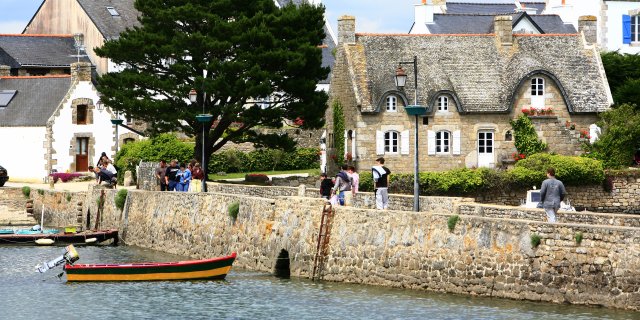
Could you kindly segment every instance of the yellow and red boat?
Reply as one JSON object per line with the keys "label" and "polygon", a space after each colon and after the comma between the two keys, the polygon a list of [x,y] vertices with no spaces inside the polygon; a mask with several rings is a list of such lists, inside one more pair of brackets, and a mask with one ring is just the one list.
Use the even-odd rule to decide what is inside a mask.
{"label": "yellow and red boat", "polygon": [[236,256],[235,252],[228,256],[201,260],[159,263],[141,263],[119,264],[74,264],[67,262],[64,268],[67,275],[67,282],[106,281],[156,281],[179,280],[205,280],[224,279],[231,268]]}

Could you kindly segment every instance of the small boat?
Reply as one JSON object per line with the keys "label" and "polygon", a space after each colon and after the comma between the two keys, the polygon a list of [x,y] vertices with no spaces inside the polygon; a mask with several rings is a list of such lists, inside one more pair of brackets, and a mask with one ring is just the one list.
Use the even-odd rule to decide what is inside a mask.
{"label": "small boat", "polygon": [[77,264],[67,263],[64,268],[67,275],[67,282],[102,281],[156,281],[179,280],[219,280],[224,279],[231,268],[236,256],[235,252],[228,256],[216,258],[200,260],[160,263],[141,263],[119,264]]}
{"label": "small boat", "polygon": [[21,244],[23,245],[36,244],[36,241],[43,239],[49,239],[53,240],[55,244],[73,244],[100,243],[112,239],[115,246],[118,242],[118,230],[114,229],[107,229],[109,230],[88,231],[76,233],[52,232],[45,230],[47,232],[33,232],[29,231],[10,233],[0,233],[0,245],[5,244]]}

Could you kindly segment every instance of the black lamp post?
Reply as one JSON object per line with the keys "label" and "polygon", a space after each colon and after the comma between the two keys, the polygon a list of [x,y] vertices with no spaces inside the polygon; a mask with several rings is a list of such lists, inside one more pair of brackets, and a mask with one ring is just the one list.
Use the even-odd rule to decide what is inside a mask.
{"label": "black lamp post", "polygon": [[119,119],[118,115],[116,113],[116,118],[110,120],[113,125],[115,125],[115,135],[116,139],[115,144],[115,154],[116,152],[116,155],[119,150],[119,142],[118,127],[123,123],[123,119]]}
{"label": "black lamp post", "polygon": [[427,114],[427,109],[423,106],[418,105],[418,85],[417,78],[418,80],[417,56],[414,56],[413,61],[403,61],[399,62],[400,66],[396,69],[395,82],[397,87],[402,91],[406,84],[407,76],[402,66],[404,64],[412,64],[414,69],[414,105],[405,106],[405,110],[408,115],[415,115],[415,142],[414,147],[415,151],[414,164],[414,211],[420,211],[419,198],[419,160],[418,137],[418,117],[423,116]]}
{"label": "black lamp post", "polygon": [[[202,187],[201,192],[205,192],[206,188],[207,170],[207,166],[205,162],[206,136],[206,124],[211,122],[214,117],[210,114],[204,114],[205,110],[206,92],[203,92],[203,100],[202,105],[203,109],[203,113],[196,116],[197,121],[202,124],[202,158],[201,167],[203,171]],[[189,100],[193,103],[197,102],[197,91],[193,89],[189,93]]]}

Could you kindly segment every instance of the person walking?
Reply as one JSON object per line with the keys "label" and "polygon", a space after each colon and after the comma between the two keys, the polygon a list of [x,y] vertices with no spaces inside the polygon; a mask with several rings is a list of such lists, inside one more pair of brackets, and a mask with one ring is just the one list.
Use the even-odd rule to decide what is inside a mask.
{"label": "person walking", "polygon": [[178,160],[174,159],[170,161],[170,166],[166,168],[165,175],[165,182],[167,185],[167,190],[170,191],[174,191],[176,190],[176,186],[179,182],[177,175],[180,170],[178,166]]}
{"label": "person walking", "polygon": [[159,185],[160,191],[167,191],[167,184],[165,179],[166,169],[166,161],[164,160],[160,160],[159,165],[156,169],[155,171],[155,175]]}
{"label": "person walking", "polygon": [[192,181],[190,185],[190,191],[193,192],[201,192],[202,190],[202,180],[204,177],[204,171],[203,171],[199,162],[196,162],[191,173],[192,173]]}
{"label": "person walking", "polygon": [[351,165],[348,168],[348,173],[349,171],[352,181],[352,192],[354,199],[359,189],[359,173],[356,171],[355,166]]}
{"label": "person walking", "polygon": [[349,202],[345,200],[346,196],[346,192],[350,194],[352,182],[348,175],[346,171],[347,169],[347,165],[342,165],[341,170],[336,176],[335,184],[332,190],[332,194],[336,194],[338,197],[338,203],[342,206],[350,204]]}
{"label": "person walking", "polygon": [[182,192],[186,192],[189,190],[189,186],[192,178],[191,172],[186,166],[183,162],[180,166],[180,170],[177,175],[179,179],[179,182],[176,187],[176,191]]}
{"label": "person walking", "polygon": [[565,188],[562,182],[555,178],[555,168],[548,168],[546,171],[547,179],[543,181],[540,192],[540,203],[542,203],[542,207],[545,211],[547,216],[547,222],[556,223],[556,214],[567,193]]}
{"label": "person walking", "polygon": [[320,193],[321,197],[327,200],[329,200],[331,196],[331,190],[334,186],[333,182],[332,180],[328,178],[326,173],[322,173],[320,176]]}
{"label": "person walking", "polygon": [[386,210],[388,207],[388,188],[390,180],[390,176],[391,172],[388,168],[384,166],[385,159],[382,157],[376,159],[376,165],[372,167],[372,173],[375,186],[374,185],[375,191],[376,207],[377,209]]}

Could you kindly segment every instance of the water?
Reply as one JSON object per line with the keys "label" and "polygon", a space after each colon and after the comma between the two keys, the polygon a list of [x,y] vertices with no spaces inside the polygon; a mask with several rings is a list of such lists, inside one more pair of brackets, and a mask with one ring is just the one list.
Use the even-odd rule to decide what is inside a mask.
{"label": "water", "polygon": [[[268,274],[236,270],[232,271],[224,281],[97,283],[66,283],[55,276],[61,267],[42,275],[34,272],[34,265],[61,255],[62,247],[0,247],[0,319],[263,319],[268,318],[291,319],[542,319],[640,319],[640,313],[598,308],[484,298],[367,286],[325,282],[314,283],[305,279],[278,279]],[[186,258],[133,247],[79,247],[81,263],[143,262],[147,261],[178,261]]]}

